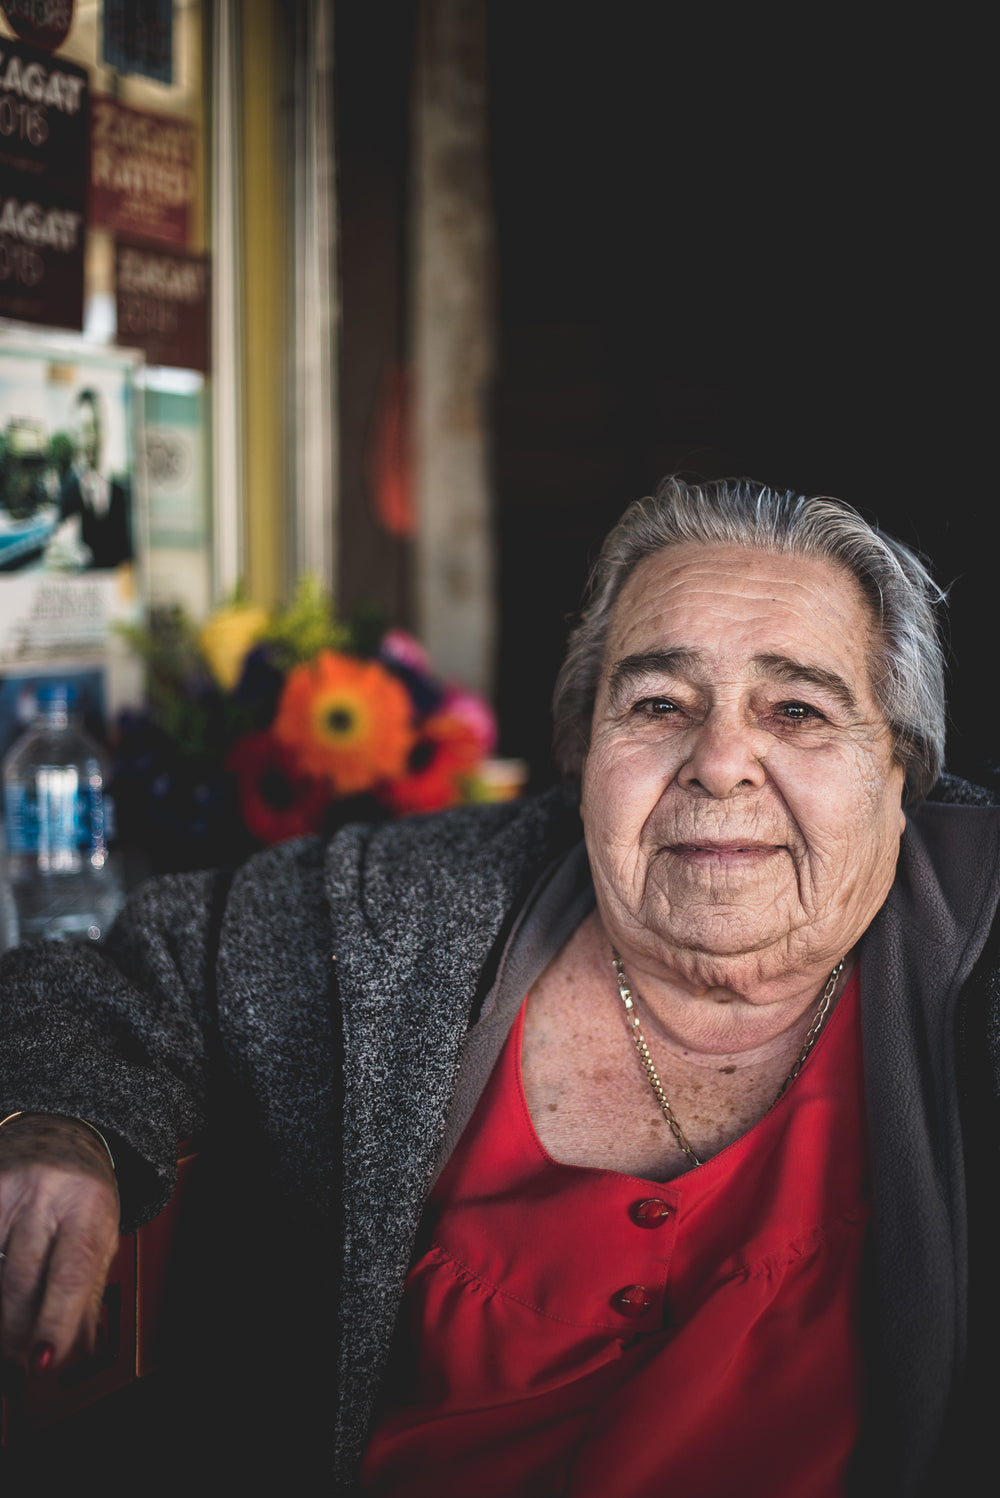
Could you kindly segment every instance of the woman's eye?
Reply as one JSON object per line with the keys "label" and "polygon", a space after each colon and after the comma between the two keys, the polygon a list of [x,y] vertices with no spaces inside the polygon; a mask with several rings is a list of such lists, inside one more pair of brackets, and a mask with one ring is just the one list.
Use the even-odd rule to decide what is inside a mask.
{"label": "woman's eye", "polygon": [[799,702],[787,702],[779,705],[777,709],[779,715],[790,721],[801,722],[819,716],[814,709],[806,704]]}
{"label": "woman's eye", "polygon": [[650,698],[636,704],[636,711],[647,716],[660,717],[667,716],[678,711],[677,704],[669,698]]}

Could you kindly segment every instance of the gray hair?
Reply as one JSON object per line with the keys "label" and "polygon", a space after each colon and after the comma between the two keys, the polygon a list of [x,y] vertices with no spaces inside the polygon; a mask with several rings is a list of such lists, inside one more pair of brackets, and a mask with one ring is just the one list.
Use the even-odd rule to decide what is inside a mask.
{"label": "gray hair", "polygon": [[871,685],[893,736],[895,758],[906,770],[905,803],[919,801],[937,780],[943,761],[946,721],[943,652],[936,615],[945,598],[921,560],[903,544],[879,532],[849,505],[828,497],[810,497],[778,492],[750,480],[719,480],[694,486],[670,475],[654,494],[633,502],[606,538],[590,579],[582,613],[570,639],[553,698],[555,761],[561,773],[579,779],[589,746],[591,721],[613,610],[626,580],[641,562],[659,550],[684,543],[723,544],[825,559],[846,569],[856,578],[870,607],[876,632],[871,671]]}

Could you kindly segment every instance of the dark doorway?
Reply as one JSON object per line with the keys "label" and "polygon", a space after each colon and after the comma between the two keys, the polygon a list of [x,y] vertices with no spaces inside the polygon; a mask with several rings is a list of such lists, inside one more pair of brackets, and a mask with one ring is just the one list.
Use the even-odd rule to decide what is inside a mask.
{"label": "dark doorway", "polygon": [[610,521],[668,470],[751,475],[780,487],[837,494],[928,555],[940,582],[952,584],[951,767],[982,780],[996,773],[1000,736],[994,692],[980,686],[990,637],[994,498],[988,486],[987,434],[993,391],[985,226],[990,132],[976,126],[974,60],[985,38],[910,28],[904,40],[885,19],[853,24],[839,11],[803,14],[800,29],[763,27],[758,12],[636,4],[589,8],[504,1],[488,8],[493,169],[499,243],[500,367],[495,401],[501,620],[498,705],[505,752],[528,757],[536,786],[550,780],[548,696],[589,559]]}

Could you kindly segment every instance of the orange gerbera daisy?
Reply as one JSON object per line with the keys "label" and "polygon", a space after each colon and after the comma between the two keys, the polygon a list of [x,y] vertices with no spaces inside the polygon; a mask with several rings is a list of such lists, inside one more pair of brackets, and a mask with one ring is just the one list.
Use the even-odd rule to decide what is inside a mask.
{"label": "orange gerbera daisy", "polygon": [[481,760],[483,752],[481,736],[460,716],[444,711],[427,718],[420,727],[416,741],[409,755],[406,772],[390,783],[379,787],[378,797],[397,814],[436,811],[456,804],[463,800],[464,784]]}
{"label": "orange gerbera daisy", "polygon": [[403,685],[376,661],[364,661],[324,649],[312,661],[293,668],[287,677],[272,730],[274,737],[294,751],[303,771],[329,782],[339,796],[364,792],[380,781],[395,777],[403,771],[414,740],[410,699]]}

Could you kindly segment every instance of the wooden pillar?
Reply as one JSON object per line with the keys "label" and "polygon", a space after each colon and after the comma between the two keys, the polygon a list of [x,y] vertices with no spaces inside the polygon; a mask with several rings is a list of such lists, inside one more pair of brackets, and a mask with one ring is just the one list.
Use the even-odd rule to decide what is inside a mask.
{"label": "wooden pillar", "polygon": [[286,549],[290,500],[288,454],[289,325],[288,254],[291,203],[288,163],[289,60],[287,22],[275,0],[245,0],[240,10],[242,59],[243,211],[243,330],[245,485],[247,553],[246,580],[251,598],[269,608],[284,597],[287,571]]}
{"label": "wooden pillar", "polygon": [[477,0],[421,0],[414,102],[414,200],[413,275],[417,528],[417,627],[437,669],[488,695],[492,693],[495,622],[492,501],[490,475],[490,393],[494,356],[494,244],[487,152],[485,7]]}

